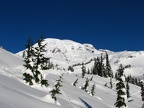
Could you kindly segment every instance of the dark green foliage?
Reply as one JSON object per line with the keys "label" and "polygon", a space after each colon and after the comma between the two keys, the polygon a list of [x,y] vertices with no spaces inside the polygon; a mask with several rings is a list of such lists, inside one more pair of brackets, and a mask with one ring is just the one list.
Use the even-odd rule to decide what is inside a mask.
{"label": "dark green foliage", "polygon": [[89,80],[87,77],[84,85],[82,88],[82,90],[85,90],[83,91],[88,92]]}
{"label": "dark green foliage", "polygon": [[108,76],[109,78],[110,76],[110,87],[112,90],[113,85],[112,84],[113,73],[109,62],[109,57],[106,51],[106,61],[105,72]]}
{"label": "dark green foliage", "polygon": [[62,81],[63,77],[62,79],[63,74],[61,77],[60,75],[58,80],[55,81],[57,81],[55,85],[54,84],[54,88],[48,93],[52,93],[51,94],[52,99],[54,99],[56,103],[57,101],[56,95],[61,94],[60,89],[60,87],[62,87],[61,83],[64,81]]}
{"label": "dark green foliage", "polygon": [[112,81],[112,77],[110,77],[110,87],[112,90],[113,86]]}
{"label": "dark green foliage", "polygon": [[78,81],[78,79],[76,79],[74,83],[71,85],[75,86],[76,86],[76,85]]}
{"label": "dark green foliage", "polygon": [[109,57],[106,51],[106,63],[105,70],[108,76],[109,77],[113,78],[113,74],[109,61]]}
{"label": "dark green foliage", "polygon": [[115,76],[116,81],[118,77],[118,73],[116,71]]}
{"label": "dark green foliage", "polygon": [[107,75],[105,71],[105,66],[104,66],[102,54],[101,55],[100,59],[99,57],[96,58],[94,62],[94,66],[92,72],[92,74],[101,76],[102,77],[107,77]]}
{"label": "dark green foliage", "polygon": [[117,99],[115,104],[114,105],[119,108],[123,107],[124,105],[126,108],[126,102],[124,101],[126,101],[124,97],[125,97],[126,94],[124,90],[125,88],[125,84],[123,83],[125,83],[123,79],[124,79],[124,66],[123,68],[122,63],[119,67],[118,71],[117,69],[118,75],[118,79],[117,77],[118,83],[116,85],[117,95]]}
{"label": "dark green foliage", "polygon": [[47,87],[50,85],[48,84],[47,80],[42,79],[41,81],[41,85],[43,85]]}
{"label": "dark green foliage", "polygon": [[99,76],[103,77],[102,62],[102,57],[101,60],[98,58],[97,59],[97,71]]}
{"label": "dark green foliage", "polygon": [[93,79],[93,75],[90,79],[91,82]]}
{"label": "dark green foliage", "polygon": [[95,94],[95,86],[96,88],[95,83],[92,85],[91,94],[93,97]]}
{"label": "dark green foliage", "polygon": [[29,85],[33,85],[32,79],[34,78],[28,73],[24,73],[23,75],[25,78],[23,79],[27,82],[25,83],[29,83]]}
{"label": "dark green foliage", "polygon": [[84,65],[84,62],[82,65],[82,69],[81,67],[82,71],[82,77],[83,79],[86,73],[86,69]]}
{"label": "dark green foliage", "polygon": [[69,66],[68,69],[68,71],[74,72],[74,70],[73,66]]}
{"label": "dark green foliage", "polygon": [[124,67],[125,69],[130,68],[131,68],[131,67],[130,63],[129,65],[127,65]]}
{"label": "dark green foliage", "polygon": [[129,84],[130,83],[126,82],[126,90],[127,98],[128,98],[132,97],[130,95],[129,88],[130,90]]}
{"label": "dark green foliage", "polygon": [[[33,62],[32,59],[33,61],[34,51],[32,45],[32,41],[30,37],[29,37],[26,47],[25,55],[23,55],[24,57],[24,63],[26,64],[22,65],[26,68],[26,71],[23,75],[24,77],[24,79],[26,82],[27,83],[30,85],[34,85],[33,84],[32,80],[34,79],[34,73],[33,66],[29,63]],[[32,75],[31,75],[27,72],[29,69],[32,73]]]}
{"label": "dark green foliage", "polygon": [[49,69],[50,59],[50,58],[45,57],[44,54],[46,51],[45,47],[46,45],[47,44],[43,44],[43,39],[41,38],[39,39],[38,40],[38,45],[39,46],[35,47],[35,51],[34,55],[35,57],[34,62],[35,60],[34,65],[35,78],[35,82],[37,83],[41,83],[39,84],[43,85],[47,87],[49,85],[46,79],[45,81],[42,76],[42,71],[44,70],[48,70]]}
{"label": "dark green foliage", "polygon": [[141,81],[141,93],[142,101],[144,101],[144,83],[142,79]]}
{"label": "dark green foliage", "polygon": [[[104,66],[102,54],[101,53],[100,62],[100,68],[98,72],[98,75],[102,77],[107,77],[107,74],[105,70],[105,66]],[[99,73],[100,73],[100,74],[99,75]]]}
{"label": "dark green foliage", "polygon": [[[26,72],[22,75],[26,78],[23,79],[26,80],[27,83],[29,83],[29,85],[33,85],[32,81],[34,81],[39,84],[44,85],[47,87],[49,85],[47,81],[48,80],[44,80],[42,75],[42,71],[44,70],[48,70],[49,68],[49,63],[50,65],[49,59],[51,58],[48,58],[44,57],[44,53],[46,52],[45,48],[46,44],[43,44],[43,40],[41,37],[38,41],[38,43],[37,47],[32,47],[32,41],[29,37],[28,42],[26,46],[27,49],[26,49],[24,57],[25,57],[24,62],[25,62],[24,67],[26,68]],[[31,72],[31,74],[27,73],[30,72]]]}
{"label": "dark green foliage", "polygon": [[94,66],[92,70],[92,74],[97,75],[98,73],[99,60],[99,58],[96,59],[95,57],[94,62]]}
{"label": "dark green foliage", "polygon": [[132,84],[136,85],[141,86],[140,79],[136,77],[129,75],[126,77],[126,81]]}

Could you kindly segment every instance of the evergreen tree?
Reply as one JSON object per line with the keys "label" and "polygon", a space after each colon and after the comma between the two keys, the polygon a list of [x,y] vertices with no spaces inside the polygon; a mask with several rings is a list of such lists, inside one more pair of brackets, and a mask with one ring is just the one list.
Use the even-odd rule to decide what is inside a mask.
{"label": "evergreen tree", "polygon": [[26,64],[22,65],[26,68],[26,70],[24,74],[23,73],[24,79],[26,82],[27,83],[30,85],[33,85],[34,75],[35,75],[34,72],[33,67],[33,63],[34,51],[32,45],[32,41],[30,37],[29,38],[26,45],[26,49],[24,57],[24,63]]}
{"label": "evergreen tree", "polygon": [[125,82],[124,71],[124,66],[123,68],[122,63],[119,67],[118,71],[117,69],[118,75],[118,79],[117,77],[118,83],[116,85],[117,95],[117,99],[115,104],[114,105],[119,108],[122,108],[127,107],[126,102],[127,97],[126,94]]}
{"label": "evergreen tree", "polygon": [[106,72],[108,75],[108,76],[113,78],[113,74],[109,60],[109,57],[106,51],[106,65],[105,69],[106,67]]}
{"label": "evergreen tree", "polygon": [[129,101],[131,96],[130,95],[129,89],[130,89],[128,81],[126,83],[126,90],[127,98]]}
{"label": "evergreen tree", "polygon": [[98,68],[99,62],[99,58],[95,58],[94,61],[94,66],[92,70],[92,74],[97,75],[98,73]]}
{"label": "evergreen tree", "polygon": [[105,69],[106,73],[110,79],[110,86],[111,90],[113,86],[112,83],[113,74],[109,61],[109,57],[106,51],[106,65]]}
{"label": "evergreen tree", "polygon": [[92,86],[91,93],[92,97],[93,96],[95,95],[95,82]]}
{"label": "evergreen tree", "polygon": [[62,79],[63,74],[61,77],[60,75],[58,80],[55,81],[57,81],[56,84],[55,84],[53,89],[49,92],[51,95],[52,99],[56,100],[54,101],[57,102],[57,100],[56,95],[61,94],[60,89],[60,87],[62,87],[61,83],[64,81],[62,81],[63,77]]}
{"label": "evergreen tree", "polygon": [[78,81],[78,79],[76,79],[72,85],[75,86],[76,86],[76,85]]}
{"label": "evergreen tree", "polygon": [[87,77],[84,85],[82,88],[82,90],[85,90],[83,91],[88,92],[89,80]]}
{"label": "evergreen tree", "polygon": [[35,46],[35,51],[34,55],[35,57],[34,62],[35,60],[34,64],[34,68],[35,76],[34,75],[35,79],[35,82],[45,86],[47,87],[49,85],[47,81],[48,80],[44,80],[43,75],[43,70],[48,70],[49,68],[50,60],[51,59],[46,57],[45,58],[44,53],[46,53],[47,50],[45,48],[46,44],[43,44],[43,40],[44,41],[42,38],[42,36],[39,40],[38,38],[38,43],[36,48]]}
{"label": "evergreen tree", "polygon": [[102,53],[101,55],[99,64],[98,75],[102,77],[106,77],[107,76],[105,72],[105,68],[104,67]]}
{"label": "evergreen tree", "polygon": [[49,63],[50,65],[49,59],[51,58],[48,58],[44,57],[44,53],[46,52],[45,48],[46,44],[43,44],[43,40],[41,37],[38,41],[37,47],[32,47],[32,41],[29,37],[26,47],[27,48],[25,52],[24,63],[25,61],[24,67],[26,67],[26,72],[22,75],[26,78],[23,79],[28,83],[30,84],[28,85],[33,85],[34,82],[45,86],[47,87],[49,85],[47,81],[47,80],[44,79],[43,77],[44,77],[42,72],[44,71],[42,70],[48,70],[49,68]]}
{"label": "evergreen tree", "polygon": [[93,75],[90,79],[91,82],[93,79]]}
{"label": "evergreen tree", "polygon": [[116,81],[118,77],[118,73],[116,71],[115,76]]}
{"label": "evergreen tree", "polygon": [[110,87],[112,90],[113,86],[112,81],[112,77],[110,77]]}
{"label": "evergreen tree", "polygon": [[141,93],[142,101],[144,101],[144,81],[142,79],[141,81]]}
{"label": "evergreen tree", "polygon": [[86,73],[86,69],[84,65],[84,62],[82,65],[82,69],[81,67],[82,71],[82,77],[83,79]]}

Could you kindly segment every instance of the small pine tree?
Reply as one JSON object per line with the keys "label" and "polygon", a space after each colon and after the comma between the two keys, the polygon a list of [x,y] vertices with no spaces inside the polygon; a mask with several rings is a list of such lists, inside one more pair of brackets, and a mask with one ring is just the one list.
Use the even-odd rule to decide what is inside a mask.
{"label": "small pine tree", "polygon": [[109,59],[109,57],[106,51],[106,68],[105,66],[106,69],[105,70],[108,76],[113,78],[113,74],[110,64]]}
{"label": "small pine tree", "polygon": [[38,44],[37,45],[39,46],[35,47],[35,55],[34,53],[35,57],[34,62],[35,60],[34,64],[34,68],[35,76],[34,75],[35,79],[35,82],[39,84],[43,85],[47,87],[49,85],[47,81],[48,80],[44,80],[43,75],[43,70],[48,70],[49,69],[50,59],[50,58],[45,57],[44,54],[47,50],[45,48],[46,44],[43,44],[44,39],[43,41],[42,37],[41,36],[39,40],[38,38]]}
{"label": "small pine tree", "polygon": [[103,61],[103,57],[101,53],[100,62],[100,71],[99,69],[100,73],[99,75],[102,77],[107,77],[107,72],[106,74],[105,67]]}
{"label": "small pine tree", "polygon": [[106,51],[106,64],[105,69],[106,73],[110,79],[110,86],[111,90],[113,86],[112,83],[113,74],[109,61],[109,57]]}
{"label": "small pine tree", "polygon": [[34,51],[32,45],[32,41],[30,37],[29,38],[26,45],[26,49],[24,57],[24,65],[23,65],[26,69],[25,73],[23,74],[24,78],[24,80],[27,82],[25,83],[29,83],[29,85],[33,85],[34,75],[35,75],[34,72],[33,67],[33,63]]}
{"label": "small pine tree", "polygon": [[112,77],[110,77],[110,87],[112,90],[113,86],[112,81]]}
{"label": "small pine tree", "polygon": [[56,104],[57,100],[56,95],[61,94],[60,89],[61,86],[62,88],[61,82],[62,84],[62,78],[63,80],[62,76],[64,75],[58,77],[60,78],[57,80],[55,81],[57,81],[56,84],[55,84],[53,89],[49,92],[51,95],[52,99],[56,100],[55,101]]}
{"label": "small pine tree", "polygon": [[91,94],[93,97],[95,94],[95,86],[96,88],[95,83],[92,85]]}
{"label": "small pine tree", "polygon": [[144,81],[142,79],[141,81],[141,93],[142,101],[144,101]]}
{"label": "small pine tree", "polygon": [[126,82],[126,91],[127,97],[129,100],[130,96],[131,98],[129,90],[130,89],[129,84],[130,83]]}
{"label": "small pine tree", "polygon": [[83,91],[88,92],[89,80],[87,77],[84,85],[82,88],[82,90],[85,90]]}
{"label": "small pine tree", "polygon": [[115,76],[116,81],[118,77],[118,73],[116,71]]}
{"label": "small pine tree", "polygon": [[98,59],[99,61],[98,57],[97,60],[95,57],[94,61],[94,65],[91,71],[92,71],[92,74],[97,75],[98,73]]}
{"label": "small pine tree", "polygon": [[91,82],[93,79],[93,75],[90,79]]}
{"label": "small pine tree", "polygon": [[117,69],[118,75],[118,79],[117,77],[118,83],[116,85],[117,95],[117,99],[115,104],[114,105],[119,108],[123,108],[127,106],[126,104],[126,100],[127,96],[126,95],[126,90],[124,82],[125,84],[124,70],[124,66],[123,68],[122,63],[119,67],[118,71]]}
{"label": "small pine tree", "polygon": [[78,84],[78,79],[76,79],[72,85],[75,86],[76,86],[77,82]]}
{"label": "small pine tree", "polygon": [[81,67],[82,71],[82,77],[83,79],[86,73],[86,69],[84,65],[84,62],[82,65],[82,69]]}

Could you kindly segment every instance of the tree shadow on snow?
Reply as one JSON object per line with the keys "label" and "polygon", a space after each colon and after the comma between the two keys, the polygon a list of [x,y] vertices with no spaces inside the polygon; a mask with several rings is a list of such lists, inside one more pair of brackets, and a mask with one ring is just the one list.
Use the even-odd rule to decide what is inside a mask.
{"label": "tree shadow on snow", "polygon": [[92,108],[87,102],[80,98],[79,98],[84,104],[87,108]]}

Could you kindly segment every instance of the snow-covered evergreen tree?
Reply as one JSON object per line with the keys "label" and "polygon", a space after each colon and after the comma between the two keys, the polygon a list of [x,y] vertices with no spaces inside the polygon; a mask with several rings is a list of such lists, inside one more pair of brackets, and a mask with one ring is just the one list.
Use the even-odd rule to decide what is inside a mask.
{"label": "snow-covered evergreen tree", "polygon": [[82,77],[83,79],[86,73],[86,67],[84,66],[84,62],[82,65],[82,69],[81,67],[82,71]]}
{"label": "snow-covered evergreen tree", "polygon": [[105,70],[108,76],[113,78],[113,72],[111,68],[110,62],[109,61],[109,57],[106,51],[106,63]]}
{"label": "snow-covered evergreen tree", "polygon": [[101,55],[100,59],[99,57],[96,58],[94,62],[94,66],[92,72],[94,75],[98,75],[102,77],[106,77],[105,68],[104,66],[102,54]]}
{"label": "snow-covered evergreen tree", "polygon": [[112,83],[113,74],[109,61],[109,57],[106,51],[106,61],[105,72],[108,76],[110,79],[110,86],[111,90],[113,86]]}
{"label": "snow-covered evergreen tree", "polygon": [[130,90],[129,92],[130,89],[128,81],[126,83],[126,92],[128,101],[131,101]]}
{"label": "snow-covered evergreen tree", "polygon": [[52,99],[56,100],[54,101],[57,102],[57,100],[56,95],[61,94],[60,89],[61,86],[62,88],[62,84],[60,84],[64,81],[62,81],[63,77],[62,79],[63,74],[61,77],[60,75],[58,80],[55,81],[57,81],[56,84],[55,84],[53,89],[49,92],[51,95]]}
{"label": "snow-covered evergreen tree", "polygon": [[26,67],[26,72],[22,75],[26,78],[23,79],[28,83],[30,84],[28,85],[33,85],[33,83],[37,83],[43,85],[47,87],[49,85],[47,81],[47,80],[44,79],[43,69],[44,70],[48,70],[49,68],[50,61],[48,60],[51,58],[48,58],[44,57],[44,53],[46,52],[45,47],[46,44],[43,44],[43,40],[41,37],[38,41],[38,43],[36,47],[32,47],[32,41],[29,37],[28,42],[26,46],[27,50],[26,48],[26,53],[24,59],[25,57],[24,62],[25,62],[24,67]]}
{"label": "snow-covered evergreen tree", "polygon": [[118,83],[116,84],[117,96],[116,103],[114,105],[119,108],[127,108],[127,99],[126,92],[125,81],[124,72],[124,68],[121,63],[118,70],[117,69],[118,75],[118,79],[117,77]]}
{"label": "snow-covered evergreen tree", "polygon": [[45,57],[44,54],[46,51],[45,47],[46,45],[47,44],[43,44],[43,40],[44,41],[41,37],[39,40],[38,38],[38,42],[36,48],[35,46],[35,50],[34,57],[35,55],[34,63],[34,67],[35,77],[34,75],[35,79],[35,82],[45,86],[47,87],[49,85],[47,81],[47,80],[44,79],[44,75],[43,71],[46,70],[50,69],[49,68],[50,60],[50,58]]}
{"label": "snow-covered evergreen tree", "polygon": [[98,73],[99,60],[99,58],[95,58],[94,61],[94,65],[92,70],[92,74],[97,75]]}
{"label": "snow-covered evergreen tree", "polygon": [[33,65],[34,51],[32,45],[32,41],[30,37],[29,38],[26,45],[26,49],[24,57],[24,65],[23,65],[26,69],[25,73],[23,74],[24,78],[24,79],[26,82],[27,83],[30,85],[33,85],[33,82],[35,74],[34,72]]}
{"label": "snow-covered evergreen tree", "polygon": [[95,82],[92,86],[91,91],[91,95],[94,96],[95,94],[95,86],[96,88],[95,84]]}
{"label": "snow-covered evergreen tree", "polygon": [[142,101],[144,101],[144,81],[142,79],[141,81],[141,93]]}
{"label": "snow-covered evergreen tree", "polygon": [[87,77],[85,83],[81,89],[85,91],[86,92],[88,92],[89,80]]}
{"label": "snow-covered evergreen tree", "polygon": [[107,72],[106,74],[105,67],[103,61],[103,57],[101,53],[100,61],[100,65],[98,75],[102,77],[107,77]]}

